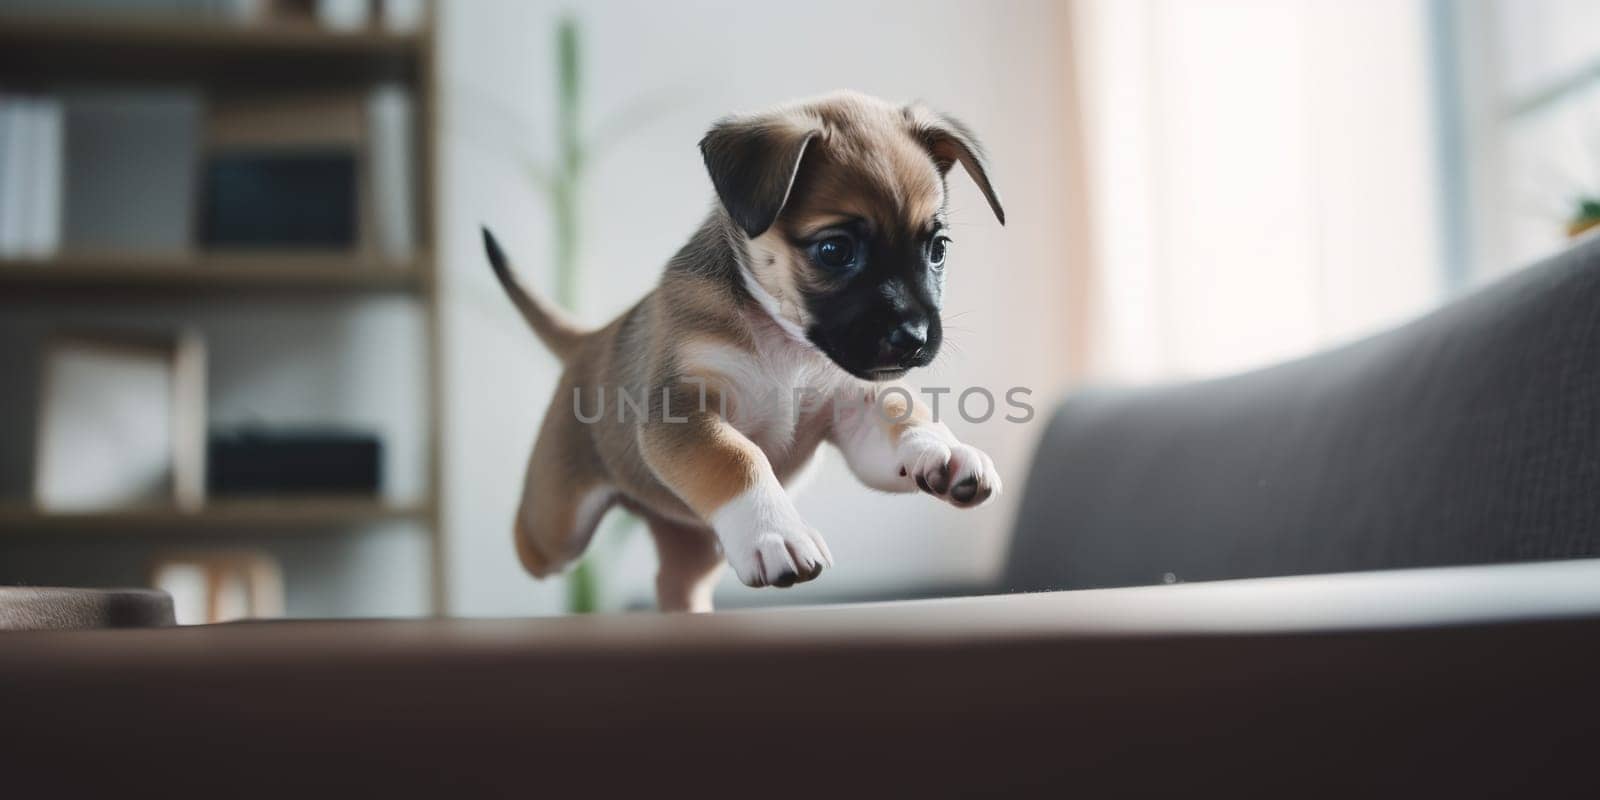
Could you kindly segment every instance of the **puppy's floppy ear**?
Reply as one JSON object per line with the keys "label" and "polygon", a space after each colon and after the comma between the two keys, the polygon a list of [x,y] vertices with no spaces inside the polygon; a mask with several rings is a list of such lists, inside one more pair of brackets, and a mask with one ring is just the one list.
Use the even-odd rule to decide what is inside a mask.
{"label": "puppy's floppy ear", "polygon": [[1005,215],[1000,199],[988,176],[987,155],[971,130],[954,118],[919,105],[906,107],[906,115],[912,126],[913,134],[931,154],[941,174],[946,173],[955,162],[959,161],[984,195],[998,221],[1004,226]]}
{"label": "puppy's floppy ear", "polygon": [[805,116],[780,114],[746,118],[729,117],[718,122],[701,140],[700,147],[707,168],[720,200],[730,217],[751,239],[759,236],[771,227],[786,204],[802,159],[808,147],[821,133],[819,123]]}

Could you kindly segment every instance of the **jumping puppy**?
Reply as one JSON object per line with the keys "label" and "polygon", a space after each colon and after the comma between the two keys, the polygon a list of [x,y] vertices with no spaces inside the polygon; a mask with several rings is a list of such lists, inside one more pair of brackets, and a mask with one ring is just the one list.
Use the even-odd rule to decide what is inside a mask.
{"label": "jumping puppy", "polygon": [[531,458],[515,527],[516,547],[524,567],[539,578],[554,573],[581,555],[605,511],[618,504],[646,519],[659,553],[658,600],[662,610],[709,611],[714,578],[725,559],[748,586],[786,586],[816,578],[833,559],[823,538],[800,517],[786,490],[825,440],[837,447],[862,483],[887,492],[923,491],[961,508],[983,504],[1002,487],[991,458],[958,440],[896,379],[934,360],[942,341],[941,310],[948,246],[946,174],[959,161],[1003,224],[1005,217],[978,143],[961,123],[917,105],[899,106],[856,93],[840,93],[718,122],[699,143],[720,203],[668,264],[657,288],[601,330],[585,331],[519,285],[492,235],[483,232],[488,256],[502,285],[540,338],[565,366]]}

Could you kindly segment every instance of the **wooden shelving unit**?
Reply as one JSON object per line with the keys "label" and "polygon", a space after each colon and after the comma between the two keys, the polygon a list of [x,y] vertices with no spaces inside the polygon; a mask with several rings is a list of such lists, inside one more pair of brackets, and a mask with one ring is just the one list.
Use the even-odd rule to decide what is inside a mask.
{"label": "wooden shelving unit", "polygon": [[215,293],[261,291],[421,292],[427,272],[427,256],[403,263],[381,263],[354,259],[341,255],[291,254],[181,255],[165,256],[102,254],[69,254],[47,259],[0,259],[0,292],[7,296],[46,293],[70,296],[82,293],[166,292],[177,291]]}
{"label": "wooden shelving unit", "polygon": [[398,81],[411,89],[416,109],[417,255],[404,263],[385,263],[362,255],[284,252],[143,254],[67,252],[45,259],[0,259],[0,314],[8,304],[93,301],[153,303],[204,295],[221,304],[256,298],[388,295],[407,298],[422,316],[426,343],[418,356],[425,366],[425,491],[416,501],[398,504],[375,498],[323,497],[269,500],[216,500],[199,509],[153,506],[90,512],[49,512],[20,501],[0,502],[0,541],[29,534],[158,537],[166,535],[312,535],[364,524],[406,522],[425,528],[430,539],[430,603],[436,615],[446,612],[445,550],[440,503],[440,425],[442,396],[435,247],[438,82],[435,58],[434,7],[416,32],[392,32],[376,27],[358,31],[333,31],[307,23],[241,23],[144,15],[0,16],[0,74],[11,88],[48,90],[57,85],[83,81],[106,85],[172,82],[198,87],[209,94],[278,88],[355,87]]}
{"label": "wooden shelving unit", "polygon": [[334,31],[307,23],[231,23],[218,20],[169,18],[157,15],[94,14],[60,18],[38,15],[0,17],[0,74],[50,81],[89,78],[98,81],[180,80],[215,84],[242,81],[299,81],[342,82],[390,79],[414,82],[425,78],[432,31],[427,28],[412,34],[380,30]]}
{"label": "wooden shelving unit", "polygon": [[51,535],[125,533],[139,536],[196,533],[266,533],[296,535],[322,532],[333,526],[401,521],[427,522],[433,510],[425,505],[392,504],[364,497],[321,497],[291,500],[220,500],[192,510],[165,505],[151,505],[100,511],[46,511],[23,504],[0,505],[0,533],[15,535],[39,533]]}

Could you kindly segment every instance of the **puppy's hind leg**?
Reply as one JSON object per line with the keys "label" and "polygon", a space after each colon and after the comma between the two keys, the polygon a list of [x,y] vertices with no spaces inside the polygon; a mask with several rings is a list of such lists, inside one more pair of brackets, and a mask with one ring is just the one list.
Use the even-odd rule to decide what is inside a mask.
{"label": "puppy's hind leg", "polygon": [[560,571],[582,554],[591,539],[600,520],[615,501],[615,490],[608,485],[595,484],[587,487],[571,486],[562,492],[541,493],[537,498],[526,498],[518,511],[515,529],[516,549],[523,567],[535,577],[543,578]]}
{"label": "puppy's hind leg", "polygon": [[658,554],[657,596],[659,611],[703,613],[712,611],[712,591],[726,561],[713,532],[659,519],[651,519],[649,526]]}
{"label": "puppy's hind leg", "polygon": [[516,550],[525,569],[534,576],[542,578],[558,572],[580,556],[588,545],[601,518],[616,501],[617,493],[607,478],[596,470],[584,470],[589,442],[570,426],[551,423],[548,418],[529,461],[524,488],[515,523]]}

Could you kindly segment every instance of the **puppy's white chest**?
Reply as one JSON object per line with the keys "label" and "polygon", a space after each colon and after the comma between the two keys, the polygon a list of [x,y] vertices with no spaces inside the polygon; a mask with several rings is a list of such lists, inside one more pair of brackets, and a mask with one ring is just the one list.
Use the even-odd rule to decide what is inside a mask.
{"label": "puppy's white chest", "polygon": [[721,376],[728,396],[726,420],[738,431],[760,447],[775,465],[792,457],[808,458],[811,453],[793,453],[797,445],[814,447],[824,430],[829,418],[824,398],[832,392],[838,381],[835,368],[821,355],[796,343],[771,340],[752,350],[727,345],[713,344],[696,345],[687,355],[694,367]]}
{"label": "puppy's white chest", "polygon": [[815,376],[800,360],[757,353],[751,355],[749,369],[756,379],[736,386],[729,422],[763,449],[770,458],[790,448],[806,416],[811,416],[807,399],[815,389],[813,385]]}

